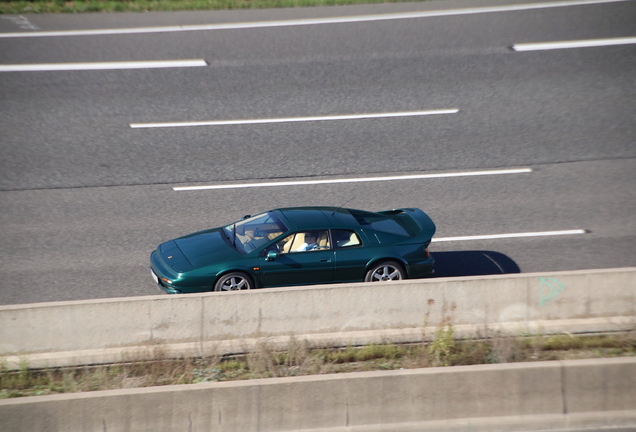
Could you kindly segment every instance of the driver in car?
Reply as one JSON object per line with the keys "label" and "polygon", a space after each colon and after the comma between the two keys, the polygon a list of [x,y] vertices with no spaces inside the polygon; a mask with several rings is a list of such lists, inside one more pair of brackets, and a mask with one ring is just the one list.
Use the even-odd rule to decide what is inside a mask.
{"label": "driver in car", "polygon": [[316,232],[308,232],[306,233],[305,234],[304,243],[294,250],[295,252],[302,251],[307,251],[311,250],[318,249],[318,245],[317,241],[318,235]]}

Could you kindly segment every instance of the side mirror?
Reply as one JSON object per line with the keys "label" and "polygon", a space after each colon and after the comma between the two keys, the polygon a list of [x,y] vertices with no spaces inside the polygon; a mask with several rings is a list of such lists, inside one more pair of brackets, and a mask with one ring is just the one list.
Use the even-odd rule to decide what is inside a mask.
{"label": "side mirror", "polygon": [[277,252],[273,251],[269,251],[267,254],[266,259],[266,261],[273,261],[278,258],[279,254]]}
{"label": "side mirror", "polygon": [[241,221],[245,220],[251,217],[251,215],[244,215],[241,219]]}

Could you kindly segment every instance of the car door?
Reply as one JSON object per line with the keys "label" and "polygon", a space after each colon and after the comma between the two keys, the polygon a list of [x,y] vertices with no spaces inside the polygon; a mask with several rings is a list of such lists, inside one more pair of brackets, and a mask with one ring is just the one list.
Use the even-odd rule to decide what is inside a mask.
{"label": "car door", "polygon": [[[263,286],[275,286],[298,285],[328,283],[333,281],[334,259],[334,253],[329,239],[328,230],[312,230],[293,233],[277,243],[267,251],[275,251],[277,256],[271,259],[266,256],[260,257],[260,278]],[[311,241],[310,235],[315,235],[315,241]]]}
{"label": "car door", "polygon": [[370,257],[363,246],[361,238],[354,230],[342,229],[331,229],[332,234],[335,264],[334,271],[334,282],[364,281],[365,267]]}

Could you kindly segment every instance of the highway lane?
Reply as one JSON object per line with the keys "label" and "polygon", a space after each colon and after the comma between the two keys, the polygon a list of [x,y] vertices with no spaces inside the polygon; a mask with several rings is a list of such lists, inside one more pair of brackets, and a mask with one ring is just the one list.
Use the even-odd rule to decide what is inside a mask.
{"label": "highway lane", "polygon": [[[630,266],[635,264],[633,245],[636,240],[634,176],[636,160],[620,160],[584,162],[536,166],[533,173],[493,176],[326,185],[259,188],[187,192],[174,192],[169,185],[109,187],[3,192],[3,238],[1,243],[3,280],[0,300],[2,304],[157,294],[148,270],[148,255],[157,244],[180,235],[232,222],[244,215],[282,206],[311,205],[340,205],[348,201],[348,206],[373,210],[415,205],[427,211],[438,225],[437,237],[580,229],[590,230],[588,234],[566,236],[436,243],[430,248],[442,266],[444,276],[521,271],[525,272]],[[477,251],[485,251],[504,268],[499,268]]]}
{"label": "highway lane", "polygon": [[[550,52],[515,53],[508,48],[515,42],[626,36],[632,31],[636,2],[507,13],[460,16],[338,25],[161,34],[2,40],[3,62],[149,60],[180,58],[205,58],[210,67],[156,70],[6,73],[2,77],[3,144],[11,156],[2,160],[0,186],[6,189],[142,184],[436,169],[474,168],[635,156],[633,110],[636,58],[635,45]],[[459,107],[461,114],[452,117],[321,124],[130,131],[129,123],[263,118],[405,111]],[[241,170],[226,169],[237,153],[260,159],[258,164],[243,164]],[[328,157],[342,147],[348,150],[336,159]],[[370,147],[377,156],[360,161]]]}
{"label": "highway lane", "polygon": [[[147,270],[148,253],[160,242],[185,233],[230,222],[241,215],[280,206],[309,205],[346,205],[373,210],[415,205],[428,211],[439,225],[439,237],[587,228],[587,235],[434,244],[442,275],[477,274],[484,269],[484,257],[466,252],[485,250],[507,271],[535,271],[634,266],[636,154],[634,116],[636,51],[633,45],[516,54],[508,48],[514,43],[633,35],[634,2],[545,10],[479,15],[320,26],[125,36],[0,40],[2,64],[18,62],[154,60],[172,58],[206,58],[209,68],[121,71],[1,73],[0,78],[0,125],[3,155],[0,164],[2,211],[0,304],[150,294],[156,293]],[[505,176],[175,193],[172,186],[280,179],[324,179],[520,166],[532,166],[532,174]],[[404,111],[459,107],[458,114],[411,118],[137,130],[128,125],[137,122],[246,119]],[[36,17],[39,28],[99,28],[98,21],[112,19],[88,16],[86,22],[76,17]],[[440,8],[435,4],[396,5],[394,10]],[[272,11],[246,11],[239,17],[260,17]],[[168,14],[183,24],[195,15]],[[148,22],[134,16],[124,15],[126,22]],[[283,11],[286,17],[310,13]]]}
{"label": "highway lane", "polygon": [[[233,26],[254,23],[268,27],[285,25],[297,20],[321,21],[319,25],[331,19],[346,22],[368,22],[383,14],[390,22],[397,14],[399,19],[413,19],[407,14],[416,13],[421,18],[427,15],[434,17],[494,14],[522,11],[529,13],[541,12],[547,10],[558,14],[561,9],[567,11],[569,19],[565,21],[548,13],[546,25],[541,29],[549,32],[560,31],[565,27],[584,32],[589,31],[575,25],[582,19],[590,19],[589,15],[590,7],[595,13],[602,9],[606,15],[606,5],[625,7],[631,0],[535,0],[531,2],[524,0],[435,0],[425,2],[416,2],[338,6],[311,8],[285,8],[246,10],[159,12],[116,14],[40,14],[6,15],[0,19],[0,33],[100,31],[104,29],[121,30],[130,33],[129,29],[140,29],[183,26],[186,32],[189,26]],[[559,24],[556,28],[551,28],[550,22],[554,17]],[[626,24],[630,17],[624,17]],[[536,30],[536,26],[530,28]]]}
{"label": "highway lane", "polygon": [[[29,91],[4,100],[2,130],[8,131],[3,142],[12,157],[2,160],[2,189],[11,189],[163,183],[434,169],[476,168],[635,156],[633,115],[634,83],[629,73],[636,65],[629,47],[593,48],[584,69],[575,53],[524,53],[520,56],[573,58],[568,67],[553,68],[547,63],[534,68],[535,59],[502,59],[513,64],[514,70],[503,74],[492,58],[466,68],[462,61],[431,59],[438,73],[411,73],[421,63],[406,60],[341,67],[337,76],[329,75],[313,83],[317,70],[310,65],[293,68],[305,80],[288,76],[288,67],[255,68],[266,82],[242,89],[252,78],[226,70],[219,85],[219,76],[196,78],[199,94],[162,93],[159,89],[169,89],[172,82],[189,87],[182,74],[193,75],[199,72],[163,71],[161,83],[138,82],[130,89],[117,89],[117,76],[136,75],[139,71],[89,72],[110,77],[112,82],[102,80],[86,91],[77,91],[69,74],[39,95]],[[128,123],[166,121],[253,119],[287,116],[328,115],[459,108],[459,115],[336,123],[316,123],[180,129],[129,130]],[[235,170],[229,162],[239,155],[251,162]],[[607,50],[616,54],[611,64],[602,61]],[[206,87],[213,96],[204,96]]]}

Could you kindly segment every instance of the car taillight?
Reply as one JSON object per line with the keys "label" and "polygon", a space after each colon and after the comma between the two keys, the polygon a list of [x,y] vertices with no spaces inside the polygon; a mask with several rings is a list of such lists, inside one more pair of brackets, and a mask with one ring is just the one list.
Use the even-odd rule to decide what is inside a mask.
{"label": "car taillight", "polygon": [[424,249],[424,253],[426,258],[429,258],[430,257],[430,253],[427,245],[426,247],[425,245]]}

